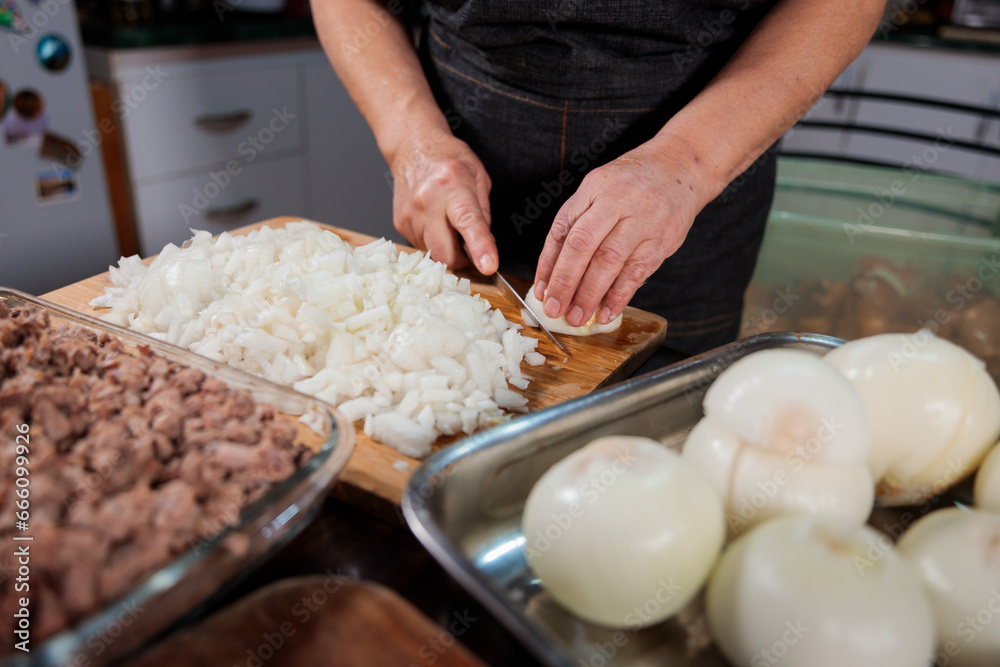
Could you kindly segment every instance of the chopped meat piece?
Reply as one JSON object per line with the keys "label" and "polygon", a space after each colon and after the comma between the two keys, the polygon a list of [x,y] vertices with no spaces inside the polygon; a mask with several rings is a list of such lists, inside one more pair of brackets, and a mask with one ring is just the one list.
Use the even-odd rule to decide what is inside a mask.
{"label": "chopped meat piece", "polygon": [[55,441],[60,441],[72,434],[72,426],[68,418],[59,410],[52,401],[46,398],[41,398],[35,405],[32,414],[33,423],[40,425],[48,437]]}

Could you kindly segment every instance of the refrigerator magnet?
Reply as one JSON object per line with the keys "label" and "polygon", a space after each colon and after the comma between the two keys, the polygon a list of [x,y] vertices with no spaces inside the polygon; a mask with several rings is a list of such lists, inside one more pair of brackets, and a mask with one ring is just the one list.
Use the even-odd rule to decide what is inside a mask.
{"label": "refrigerator magnet", "polygon": [[2,79],[0,79],[0,120],[1,122],[11,105],[11,90],[7,83]]}
{"label": "refrigerator magnet", "polygon": [[39,206],[67,201],[79,197],[79,184],[76,172],[66,168],[58,167],[37,172],[36,195]]}
{"label": "refrigerator magnet", "polygon": [[16,4],[13,0],[0,0],[0,29],[9,31],[19,35],[24,34],[29,27],[28,23],[24,20],[19,11]]}
{"label": "refrigerator magnet", "polygon": [[52,72],[60,72],[68,66],[71,58],[71,50],[68,42],[62,36],[52,33],[44,36],[39,40],[36,51],[39,61],[44,68]]}
{"label": "refrigerator magnet", "polygon": [[25,88],[16,92],[12,101],[12,109],[3,119],[3,128],[5,139],[9,145],[27,145],[40,142],[41,137],[48,129],[49,121],[44,99],[36,90]]}
{"label": "refrigerator magnet", "polygon": [[78,147],[69,140],[63,137],[47,131],[43,136],[39,154],[41,158],[51,160],[71,169],[77,169],[81,164],[83,157]]}

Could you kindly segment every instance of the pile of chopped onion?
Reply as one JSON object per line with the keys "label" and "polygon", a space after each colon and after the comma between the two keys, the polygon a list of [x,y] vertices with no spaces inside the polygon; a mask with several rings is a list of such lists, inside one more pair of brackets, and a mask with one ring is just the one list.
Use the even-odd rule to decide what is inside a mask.
{"label": "pile of chopped onion", "polygon": [[113,286],[91,304],[112,308],[105,319],[334,403],[351,420],[364,419],[365,433],[409,456],[425,456],[439,435],[468,434],[508,419],[504,410],[524,411],[527,400],[508,385],[525,390],[529,380],[519,371],[522,360],[534,366],[544,362],[535,339],[523,336],[481,297],[471,295],[469,281],[448,273],[445,266],[421,252],[401,253],[384,238],[354,249],[336,235],[307,222],[295,222],[277,230],[265,227],[244,236],[196,232],[184,249],[169,244],[148,267],[136,256],[123,259],[109,271]]}

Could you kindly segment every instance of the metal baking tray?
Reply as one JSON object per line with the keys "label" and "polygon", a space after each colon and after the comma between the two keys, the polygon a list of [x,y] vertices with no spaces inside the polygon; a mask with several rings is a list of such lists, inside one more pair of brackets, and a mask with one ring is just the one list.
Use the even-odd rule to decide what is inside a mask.
{"label": "metal baking tray", "polygon": [[822,354],[843,343],[840,339],[814,334],[770,333],[749,338],[612,387],[521,418],[466,439],[433,455],[415,472],[403,498],[403,510],[411,529],[437,560],[543,662],[554,667],[677,665],[711,667],[728,665],[719,653],[679,616],[644,630],[613,630],[582,621],[555,604],[526,565],[520,521],[525,499],[536,481],[553,464],[597,437],[616,434],[648,436],[678,449],[702,415],[702,397],[716,376],[729,365],[752,352],[773,348],[796,348]]}
{"label": "metal baking tray", "polygon": [[[68,322],[121,339],[129,349],[144,345],[169,360],[198,369],[225,382],[231,388],[249,390],[255,400],[270,403],[287,418],[294,419],[293,415],[307,415],[311,428],[300,425],[296,442],[309,445],[317,452],[312,459],[264,497],[240,512],[239,523],[196,545],[166,565],[153,572],[124,595],[68,629],[41,642],[32,641],[30,654],[16,652],[3,656],[0,667],[28,665],[86,665],[93,667],[109,663],[145,645],[190,613],[207,599],[251,572],[271,554],[301,531],[315,517],[332,483],[349,460],[354,447],[354,428],[343,417],[319,400],[196,355],[188,351],[16,291],[0,287],[0,301],[11,307],[29,305],[49,312],[52,323]],[[230,548],[236,539],[242,543],[241,549]]]}

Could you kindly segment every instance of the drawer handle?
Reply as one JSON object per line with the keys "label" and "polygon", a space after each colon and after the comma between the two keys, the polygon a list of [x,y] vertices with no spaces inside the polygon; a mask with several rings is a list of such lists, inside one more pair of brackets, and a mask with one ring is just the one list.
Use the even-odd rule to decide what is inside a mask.
{"label": "drawer handle", "polygon": [[232,131],[249,121],[252,115],[251,110],[239,110],[237,111],[215,114],[205,114],[195,119],[195,124],[200,128],[206,131],[216,133],[224,133]]}
{"label": "drawer handle", "polygon": [[217,222],[221,222],[245,216],[258,208],[260,204],[259,200],[255,198],[250,198],[230,205],[207,209],[204,215],[206,219]]}

